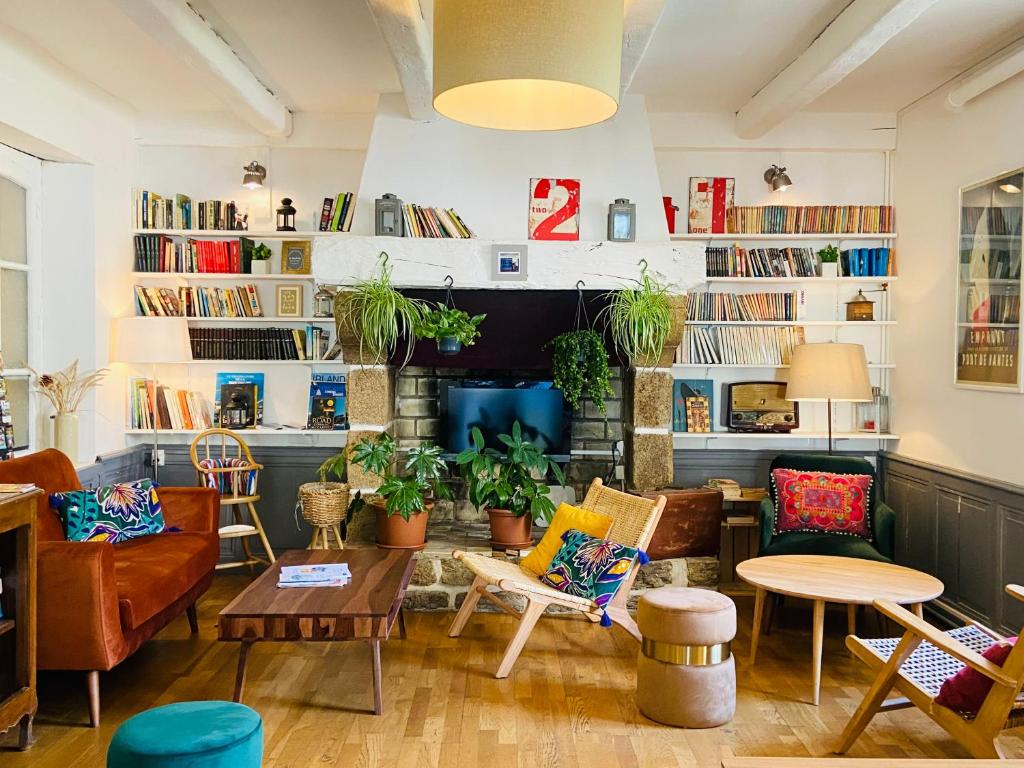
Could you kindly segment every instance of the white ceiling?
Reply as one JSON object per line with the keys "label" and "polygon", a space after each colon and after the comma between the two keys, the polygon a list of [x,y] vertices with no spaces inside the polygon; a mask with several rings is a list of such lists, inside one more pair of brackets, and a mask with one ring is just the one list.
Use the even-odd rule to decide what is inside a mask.
{"label": "white ceiling", "polygon": [[[669,0],[630,91],[646,95],[650,111],[734,112],[812,43],[818,34],[847,6],[850,0]],[[389,51],[364,0],[190,0],[192,5],[287,108],[295,112],[337,113],[374,111],[379,94],[400,92],[401,85]],[[143,113],[212,111],[225,108],[179,54],[164,49],[136,26],[112,0],[36,0],[5,3],[2,21],[73,72]],[[958,75],[1007,43],[1024,36],[1024,0],[940,0],[861,67],[808,107],[814,111],[894,112]],[[421,0],[426,20],[430,20],[431,0]]]}

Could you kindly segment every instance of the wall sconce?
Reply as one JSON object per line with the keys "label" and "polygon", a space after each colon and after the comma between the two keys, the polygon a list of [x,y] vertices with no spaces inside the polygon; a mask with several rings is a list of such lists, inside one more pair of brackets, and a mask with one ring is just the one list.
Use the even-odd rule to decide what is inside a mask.
{"label": "wall sconce", "polygon": [[770,187],[772,191],[784,191],[789,188],[792,184],[790,177],[786,174],[786,168],[773,164],[765,171],[763,178]]}
{"label": "wall sconce", "polygon": [[261,188],[267,173],[265,168],[255,161],[253,161],[243,168],[245,172],[242,183],[245,188],[252,189]]}

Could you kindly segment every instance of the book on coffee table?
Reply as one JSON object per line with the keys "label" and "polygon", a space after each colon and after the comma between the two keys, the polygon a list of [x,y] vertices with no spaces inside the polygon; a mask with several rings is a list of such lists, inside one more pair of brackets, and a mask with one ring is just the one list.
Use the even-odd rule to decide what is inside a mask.
{"label": "book on coffee table", "polygon": [[330,586],[343,586],[351,582],[351,573],[347,563],[293,566],[281,566],[278,582],[278,587],[284,588]]}

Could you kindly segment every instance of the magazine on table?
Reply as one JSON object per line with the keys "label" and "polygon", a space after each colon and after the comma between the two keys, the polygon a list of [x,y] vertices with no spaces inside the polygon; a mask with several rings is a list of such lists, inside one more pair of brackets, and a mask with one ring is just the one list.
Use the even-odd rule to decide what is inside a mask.
{"label": "magazine on table", "polygon": [[278,586],[283,588],[332,586],[343,586],[351,582],[351,574],[347,562],[338,564],[307,565],[299,566],[282,566],[279,577]]}

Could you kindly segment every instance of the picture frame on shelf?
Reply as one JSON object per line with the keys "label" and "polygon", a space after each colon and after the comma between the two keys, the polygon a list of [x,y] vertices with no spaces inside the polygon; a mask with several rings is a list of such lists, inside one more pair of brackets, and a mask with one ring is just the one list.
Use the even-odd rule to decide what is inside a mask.
{"label": "picture frame on shelf", "polygon": [[735,177],[689,177],[688,223],[687,230],[690,234],[726,233],[726,212],[734,205],[735,185]]}
{"label": "picture frame on shelf", "polygon": [[502,245],[496,244],[492,246],[490,272],[492,281],[526,281],[528,274],[528,250],[526,245]]}
{"label": "picture frame on shelf", "polygon": [[281,245],[281,274],[311,274],[311,240],[284,240]]}
{"label": "picture frame on shelf", "polygon": [[303,285],[278,285],[276,292],[276,313],[278,317],[293,318],[297,318],[302,316],[303,303]]}
{"label": "picture frame on shelf", "polygon": [[530,185],[528,232],[530,240],[579,241],[580,228],[581,181],[576,179],[540,178],[531,178]]}

